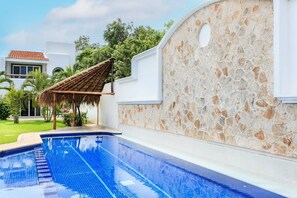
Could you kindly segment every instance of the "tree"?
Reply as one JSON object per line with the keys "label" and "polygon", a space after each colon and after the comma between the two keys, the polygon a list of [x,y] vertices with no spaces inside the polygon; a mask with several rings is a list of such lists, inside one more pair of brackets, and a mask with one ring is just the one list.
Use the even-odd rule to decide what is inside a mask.
{"label": "tree", "polygon": [[4,83],[8,83],[10,85],[8,86],[0,86],[0,89],[4,89],[9,91],[13,85],[14,84],[12,80],[5,77],[5,73],[4,71],[0,71],[0,84]]}
{"label": "tree", "polygon": [[85,48],[76,58],[76,63],[73,70],[80,70],[85,69],[109,58],[113,57],[115,58],[114,67],[115,72],[114,78],[117,79],[129,76],[131,73],[131,60],[134,56],[159,44],[165,33],[170,27],[173,23],[173,21],[169,21],[169,22],[165,24],[165,30],[156,30],[148,26],[141,26],[134,28],[132,23],[128,24],[124,23],[119,19],[118,19],[107,26],[104,32],[104,38],[108,45],[102,46],[98,48],[94,49],[90,48]]}
{"label": "tree", "polygon": [[132,23],[128,24],[122,22],[121,19],[118,18],[117,20],[112,22],[112,23],[107,25],[105,32],[104,30],[104,35],[103,35],[105,40],[111,48],[115,49],[115,46],[123,42],[129,37],[133,27]]}
{"label": "tree", "polygon": [[19,119],[22,106],[22,101],[24,97],[24,93],[23,90],[18,90],[13,86],[12,86],[8,93],[5,96],[6,104],[9,106],[10,112],[14,119],[14,123],[16,124],[19,123]]}
{"label": "tree", "polygon": [[9,107],[6,103],[5,100],[0,97],[0,120],[5,120],[10,116],[10,112]]}
{"label": "tree", "polygon": [[135,30],[131,37],[129,37],[122,43],[116,46],[115,50],[114,50],[112,55],[115,59],[116,60],[114,64],[115,68],[115,79],[126,77],[130,75],[131,75],[131,59],[136,55],[144,51],[156,46],[160,41],[164,35],[164,32],[162,31],[155,30],[150,27],[138,26],[140,27],[135,28]]}
{"label": "tree", "polygon": [[[25,89],[26,87],[30,87],[31,89],[29,93],[30,93],[32,101],[33,106],[36,107],[38,104],[38,99],[41,92],[45,89],[51,85],[51,81],[48,74],[44,73],[43,74],[39,68],[38,70],[28,73],[30,74],[29,78],[28,76],[22,86],[22,89]],[[42,114],[45,121],[48,122],[50,121],[52,116],[51,112],[51,108],[47,106],[43,107],[42,108]]]}
{"label": "tree", "polygon": [[99,43],[97,43],[91,44],[90,42],[90,38],[87,36],[83,35],[81,36],[76,40],[74,41],[76,49],[76,51],[81,51],[87,48],[92,48],[94,49],[99,47]]}
{"label": "tree", "polygon": [[164,24],[165,29],[164,32],[168,31],[174,23],[174,20],[172,20],[168,21],[168,22]]}

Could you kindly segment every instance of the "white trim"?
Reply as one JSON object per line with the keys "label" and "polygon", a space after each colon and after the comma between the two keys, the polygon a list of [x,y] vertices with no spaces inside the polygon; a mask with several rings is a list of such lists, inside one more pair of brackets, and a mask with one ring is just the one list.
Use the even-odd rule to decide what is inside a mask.
{"label": "white trim", "polygon": [[280,1],[276,0],[273,1],[274,5],[274,40],[273,44],[274,52],[274,95],[275,97],[279,97],[281,96],[280,91],[280,74],[279,76],[280,70],[279,71],[280,62],[279,55],[280,49],[279,51],[280,45],[280,32],[279,34],[280,14],[278,10],[280,3]]}
{"label": "white trim", "polygon": [[195,13],[201,9],[208,6],[209,5],[221,1],[219,0],[206,0],[199,2],[195,8],[193,9],[184,16],[181,19],[174,23],[164,36],[163,38],[157,47],[158,50],[164,49],[163,48],[167,42],[171,37],[176,30],[190,17]]}
{"label": "white trim", "polygon": [[162,102],[162,100],[147,100],[145,101],[121,101],[123,102],[119,101],[118,104],[121,105],[127,105],[142,104],[146,105],[153,104],[161,104]]}
{"label": "white trim", "polygon": [[7,62],[11,62],[24,63],[33,63],[46,64],[50,62],[48,61],[36,60],[22,59],[5,58],[6,63]]}

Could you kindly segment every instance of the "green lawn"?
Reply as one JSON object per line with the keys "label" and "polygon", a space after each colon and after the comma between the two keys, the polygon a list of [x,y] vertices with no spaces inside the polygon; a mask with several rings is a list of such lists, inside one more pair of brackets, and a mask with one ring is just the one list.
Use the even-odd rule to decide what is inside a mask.
{"label": "green lawn", "polygon": [[[19,124],[14,124],[13,121],[9,120],[0,120],[0,144],[10,143],[13,142],[17,141],[17,138],[19,134],[30,132],[38,132],[50,130],[52,129],[53,123],[51,122],[45,122],[42,120],[30,120],[22,121],[21,120]],[[61,128],[66,127],[62,122],[63,121],[57,121],[57,128]]]}

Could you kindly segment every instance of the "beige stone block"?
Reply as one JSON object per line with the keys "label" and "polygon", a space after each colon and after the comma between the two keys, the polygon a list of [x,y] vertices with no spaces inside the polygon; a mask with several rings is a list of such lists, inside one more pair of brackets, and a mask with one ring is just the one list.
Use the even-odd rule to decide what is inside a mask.
{"label": "beige stone block", "polygon": [[260,107],[266,107],[268,105],[265,100],[258,100],[257,102],[256,100],[256,105]]}
{"label": "beige stone block", "polygon": [[273,108],[274,107],[269,106],[269,108],[268,106],[265,112],[264,111],[263,117],[265,117],[267,119],[272,119],[274,115],[274,111],[275,112]]}
{"label": "beige stone block", "polygon": [[287,147],[282,145],[280,145],[276,143],[275,145],[274,143],[274,152],[281,155],[285,155],[287,151]]}
{"label": "beige stone block", "polygon": [[196,121],[195,119],[194,125],[198,130],[201,126],[200,120],[198,118]]}
{"label": "beige stone block", "polygon": [[259,131],[254,135],[257,139],[262,140],[266,139],[265,138],[265,135],[263,131],[261,131],[263,130]]}
{"label": "beige stone block", "polygon": [[277,136],[285,134],[284,133],[284,125],[282,124],[275,124],[273,125],[272,126],[272,130],[273,134]]}
{"label": "beige stone block", "polygon": [[217,96],[213,96],[212,98],[213,104],[219,104],[219,96],[215,95]]}

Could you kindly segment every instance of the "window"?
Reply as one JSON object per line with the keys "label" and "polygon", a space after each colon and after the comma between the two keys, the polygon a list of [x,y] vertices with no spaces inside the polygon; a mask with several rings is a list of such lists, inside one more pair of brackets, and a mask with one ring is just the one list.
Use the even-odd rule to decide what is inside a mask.
{"label": "window", "polygon": [[202,25],[202,26],[199,33],[198,37],[200,45],[201,48],[202,46],[202,48],[207,46],[211,38],[211,29],[209,25],[210,24],[205,23],[207,24]]}
{"label": "window", "polygon": [[11,76],[13,77],[11,78],[26,78],[26,74],[27,76],[30,72],[35,71],[39,69],[42,69],[42,67],[38,65],[31,66],[29,65],[12,65],[12,74],[16,74]]}
{"label": "window", "polygon": [[54,69],[52,73],[53,75],[55,73],[64,71],[61,67],[58,67],[54,68]]}

